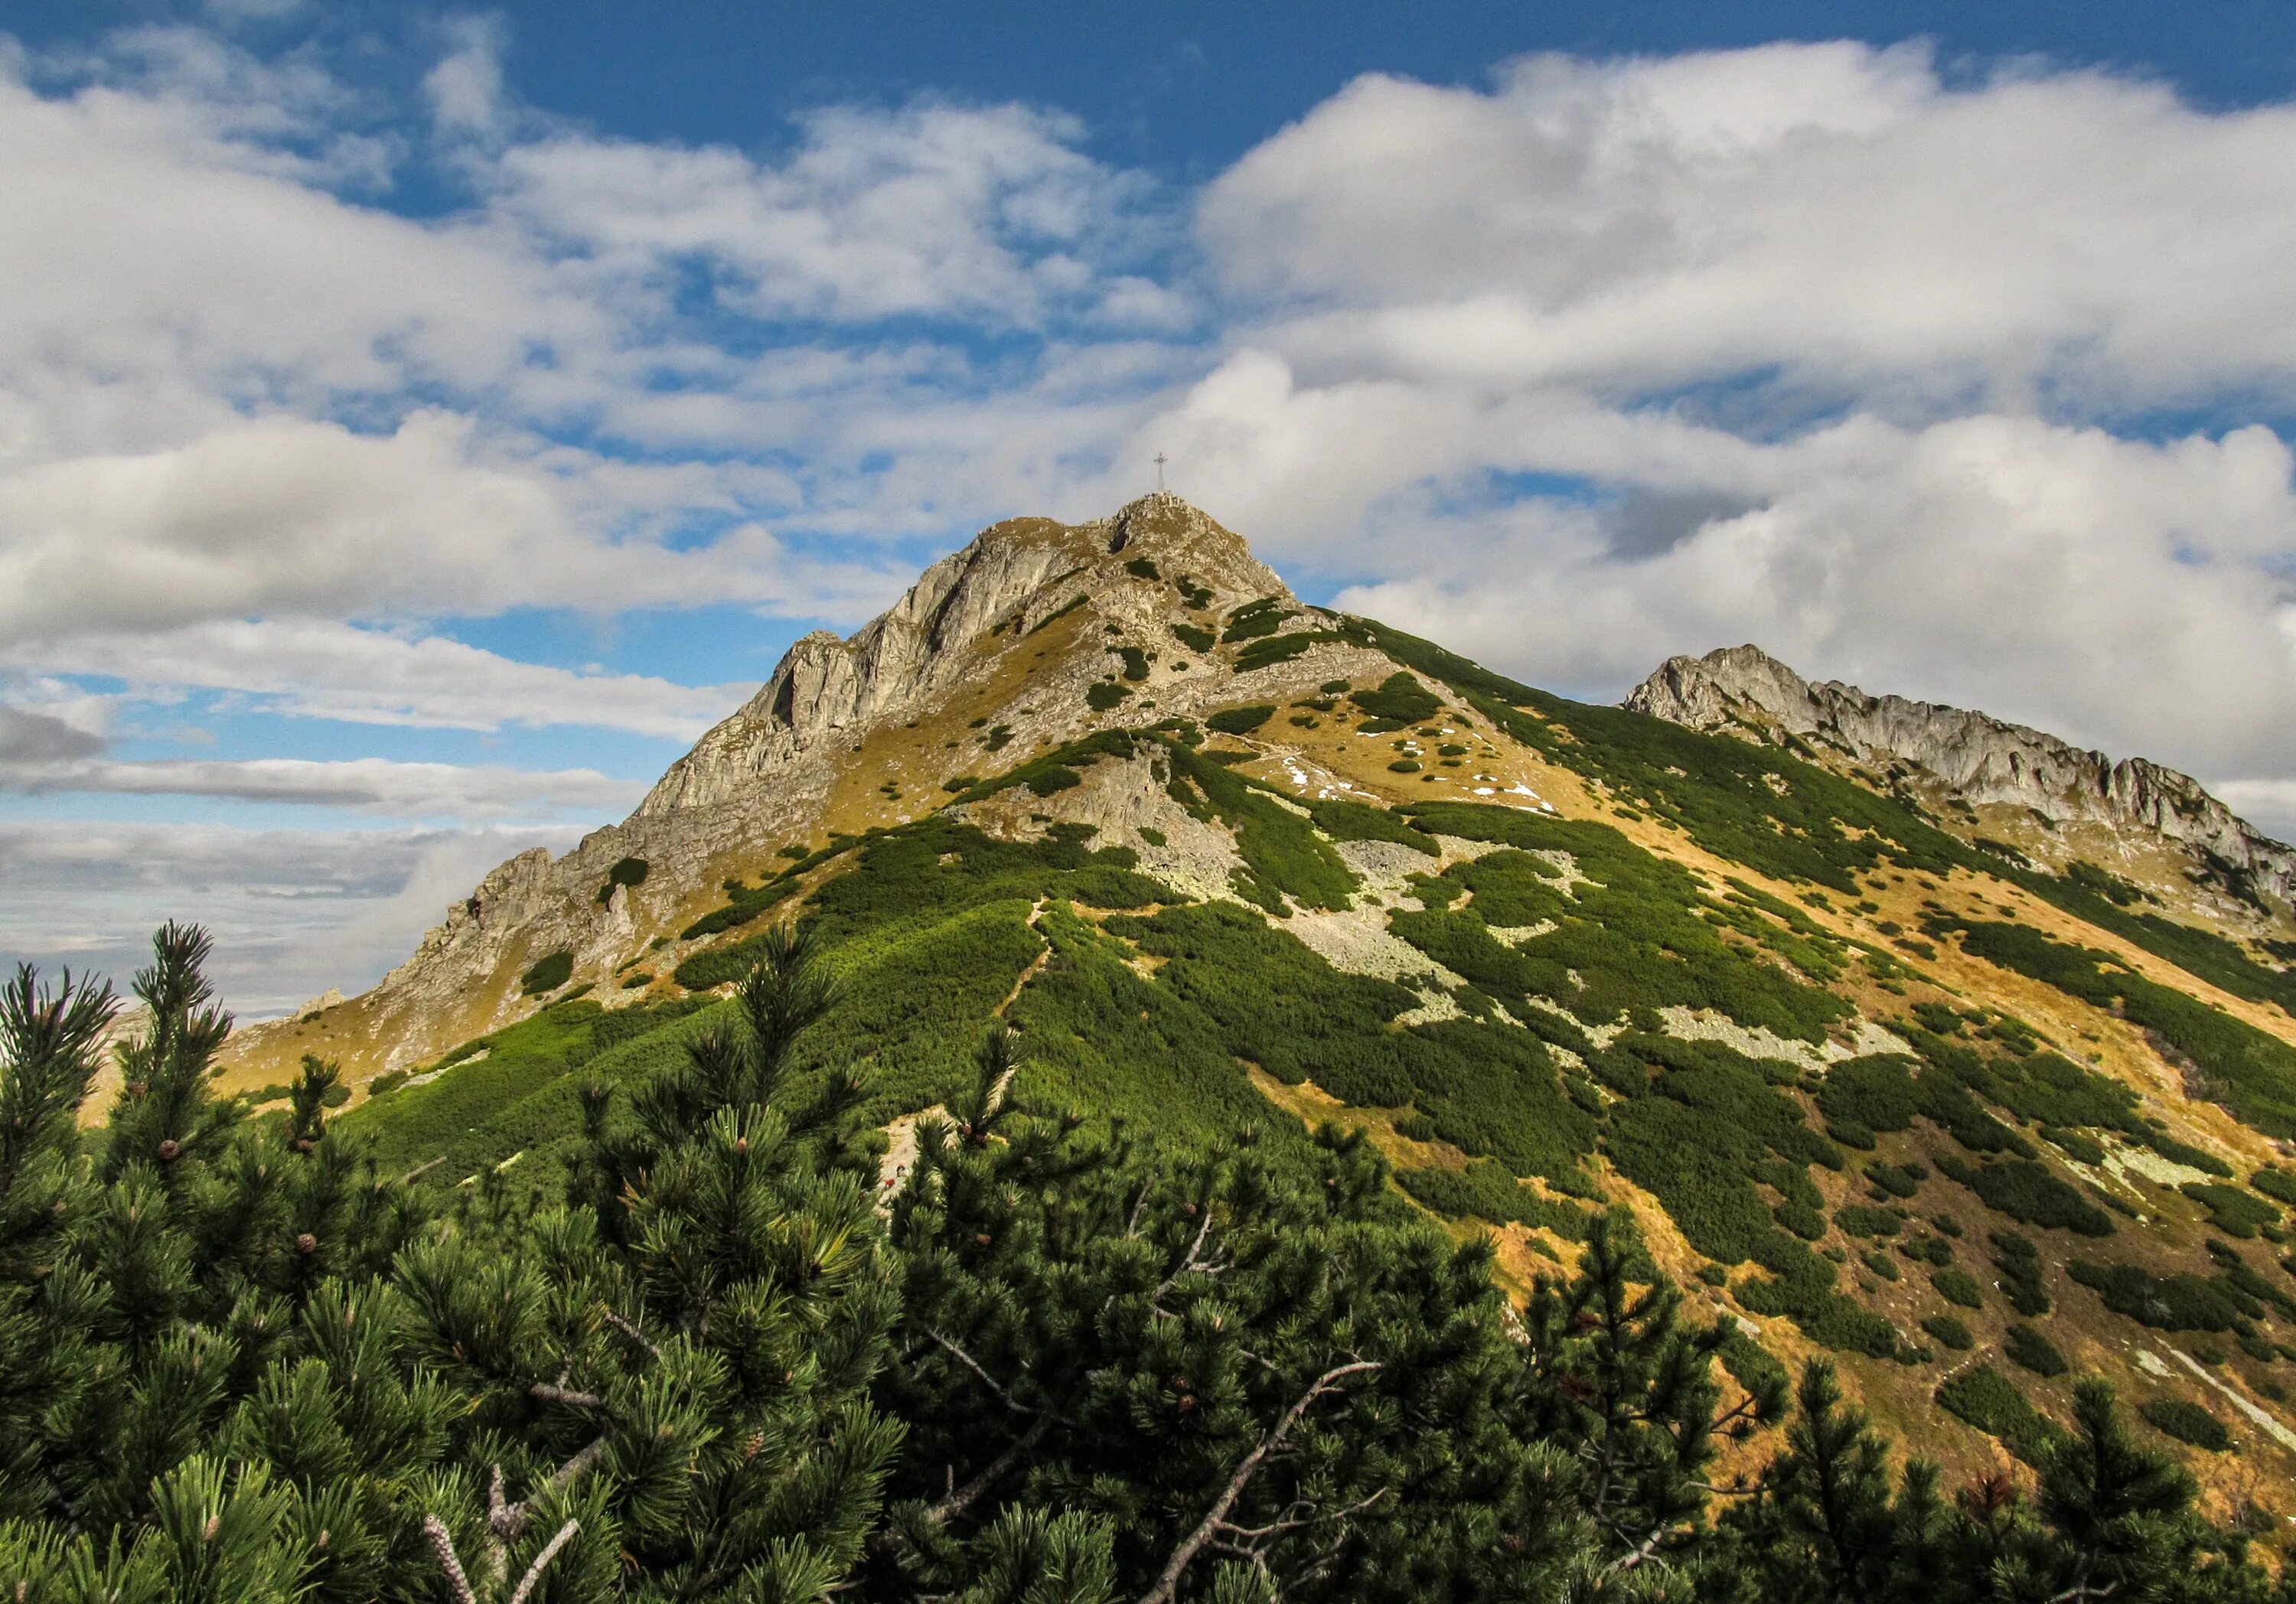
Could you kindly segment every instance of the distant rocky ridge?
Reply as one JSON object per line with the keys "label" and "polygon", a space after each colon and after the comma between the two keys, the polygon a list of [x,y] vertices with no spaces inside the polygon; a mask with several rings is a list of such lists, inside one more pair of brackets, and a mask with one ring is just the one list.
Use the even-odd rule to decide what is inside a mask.
{"label": "distant rocky ridge", "polygon": [[1969,710],[1890,695],[1876,696],[1840,682],[1813,683],[1751,644],[1669,659],[1627,696],[1625,708],[1694,728],[1782,743],[1787,736],[1842,754],[1853,762],[1887,768],[1893,760],[1914,765],[1972,806],[1996,804],[2030,809],[2055,822],[2091,822],[2115,829],[2143,828],[2175,843],[2221,874],[2238,876],[2284,904],[2296,903],[2296,850],[2256,831],[2187,775],[2139,757],[2115,761],[2103,752],[2078,749],[2051,734]]}

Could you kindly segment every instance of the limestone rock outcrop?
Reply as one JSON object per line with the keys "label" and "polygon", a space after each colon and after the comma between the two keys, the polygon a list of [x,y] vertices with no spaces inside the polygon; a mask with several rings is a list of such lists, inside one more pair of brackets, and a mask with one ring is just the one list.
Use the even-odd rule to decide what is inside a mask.
{"label": "limestone rock outcrop", "polygon": [[[1009,618],[1021,633],[1092,588],[1094,560],[1126,552],[1166,562],[1220,595],[1288,594],[1274,573],[1251,557],[1243,541],[1177,497],[1157,495],[1130,504],[1112,519],[1070,528],[1044,519],[1016,519],[991,526],[964,548],[931,566],[895,605],[849,639],[818,630],[796,642],[758,692],[669,769],[637,809],[644,818],[725,802],[806,751],[911,708],[965,676],[976,661],[964,648]],[[1054,582],[1072,577],[1081,583],[1063,588]]]}
{"label": "limestone rock outcrop", "polygon": [[2186,774],[2138,757],[2114,760],[2103,752],[2080,749],[2051,734],[1966,709],[1867,692],[1837,682],[1812,683],[1754,645],[1669,659],[1628,695],[1625,708],[1699,729],[1780,743],[1788,736],[1884,771],[1894,762],[1913,765],[1972,806],[1996,804],[2030,809],[2054,822],[2095,822],[2117,830],[2143,829],[2176,844],[2222,873],[2239,875],[2284,903],[2296,901],[2296,850],[2258,832]]}

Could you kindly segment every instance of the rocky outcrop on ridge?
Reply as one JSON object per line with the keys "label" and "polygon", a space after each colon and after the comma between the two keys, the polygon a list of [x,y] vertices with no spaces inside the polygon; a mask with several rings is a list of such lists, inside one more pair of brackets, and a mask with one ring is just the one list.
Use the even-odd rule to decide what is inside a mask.
{"label": "rocky outcrop on ridge", "polygon": [[2186,774],[2140,757],[2114,760],[2102,752],[2080,749],[2048,733],[1968,710],[1890,695],[1876,696],[1836,681],[1813,683],[1756,646],[1745,645],[1670,659],[1628,695],[1625,708],[1698,729],[1783,743],[1787,736],[1885,770],[1894,762],[1914,765],[1971,806],[1996,804],[2030,809],[2056,822],[2087,822],[2121,830],[2139,827],[2176,844],[2221,874],[2244,876],[2252,887],[2285,903],[2296,902],[2296,851],[2256,831]]}
{"label": "rocky outcrop on ridge", "polygon": [[[1111,519],[1069,528],[1044,519],[1016,519],[990,527],[964,548],[930,567],[898,602],[848,640],[819,630],[795,642],[760,692],[669,769],[637,810],[640,817],[656,817],[739,797],[767,773],[832,740],[902,712],[970,675],[977,655],[964,650],[1007,618],[1022,633],[1094,585],[1095,561],[1127,552],[1147,557],[1226,597],[1286,594],[1275,575],[1251,557],[1244,542],[1177,496],[1157,495],[1135,502]],[[1071,577],[1080,583],[1055,589],[1055,582]]]}

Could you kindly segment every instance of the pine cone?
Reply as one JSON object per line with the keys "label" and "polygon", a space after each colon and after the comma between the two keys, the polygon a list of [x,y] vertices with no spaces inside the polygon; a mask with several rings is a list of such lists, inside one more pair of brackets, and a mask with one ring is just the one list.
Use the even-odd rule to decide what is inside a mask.
{"label": "pine cone", "polygon": [[173,1139],[165,1139],[159,1143],[156,1150],[157,1156],[162,1163],[172,1163],[179,1157],[182,1150],[179,1142]]}
{"label": "pine cone", "polygon": [[295,1239],[295,1246],[298,1252],[307,1256],[315,1252],[318,1245],[316,1236],[308,1232],[303,1232],[297,1235]]}

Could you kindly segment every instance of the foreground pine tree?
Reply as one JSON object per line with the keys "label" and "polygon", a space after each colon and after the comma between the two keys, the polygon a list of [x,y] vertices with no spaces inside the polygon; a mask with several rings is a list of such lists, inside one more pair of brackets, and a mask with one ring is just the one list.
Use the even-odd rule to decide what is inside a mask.
{"label": "foreground pine tree", "polygon": [[1384,1173],[1358,1140],[1326,1134],[1308,1173],[1289,1174],[1250,1138],[1167,1173],[1082,1136],[1077,1117],[1029,1108],[1015,1088],[1012,1045],[1000,1035],[984,1047],[976,1091],[944,1120],[921,1128],[917,1161],[890,1214],[905,1266],[906,1317],[885,1395],[912,1423],[912,1496],[899,1507],[877,1588],[885,1597],[954,1587],[989,1560],[959,1537],[994,1508],[997,1523],[1076,1515],[1138,1596],[1155,1604],[1219,1586],[1242,1596],[1423,1597],[1458,1556],[1458,1528],[1478,1507],[1459,1450],[1477,1432],[1483,1453],[1508,1453],[1496,1414],[1509,1366],[1483,1248],[1463,1248],[1380,1204]]}
{"label": "foreground pine tree", "polygon": [[[156,936],[108,1124],[78,1125],[117,1009],[108,988],[21,971],[0,993],[0,1600],[78,1604],[326,1600],[509,1604],[927,1599],[970,1604],[1453,1600],[1512,1604],[2292,1603],[2296,1592],[2196,1513],[2191,1478],[2132,1436],[2105,1387],[2084,1385],[2072,1422],[2025,1446],[2035,1465],[1944,1495],[1934,1469],[1898,1459],[1817,1364],[1788,1398],[1784,1372],[1722,1329],[1694,1326],[1621,1215],[1596,1221],[1576,1260],[1510,1308],[1482,1240],[1456,1241],[1401,1199],[1361,1138],[1332,1132],[1168,1155],[1029,1099],[1025,1043],[1000,1030],[983,1043],[972,1090],[920,1127],[914,1168],[882,1195],[849,1076],[795,1071],[794,1048],[832,1001],[803,938],[783,932],[681,1064],[629,1086],[586,1086],[561,1197],[503,1181],[447,1190],[380,1173],[326,1121],[334,1070],[308,1060],[280,1111],[258,1116],[213,1091],[213,1055],[230,1027],[201,977],[206,937],[172,925]],[[1758,1471],[1716,1479],[1726,1448],[1784,1423]]]}
{"label": "foreground pine tree", "polygon": [[604,1144],[627,1161],[605,1219],[580,1202],[504,1228],[482,1207],[426,1212],[422,1191],[376,1172],[330,1136],[323,1111],[334,1071],[308,1060],[284,1115],[258,1118],[212,1092],[212,1057],[229,1027],[201,976],[205,937],[169,926],[135,985],[149,1026],[119,1056],[124,1089],[108,1127],[83,1138],[75,1128],[115,1006],[109,993],[70,978],[48,990],[23,970],[0,999],[0,1581],[15,1599],[72,1600],[816,1599],[849,1572],[875,1520],[877,1486],[900,1433],[866,1398],[896,1305],[879,1231],[861,1183],[771,1098],[782,1057],[823,1000],[798,947],[783,947],[752,980],[741,1021],[700,1044],[686,1072],[645,1092],[634,1129]]}
{"label": "foreground pine tree", "polygon": [[1668,1572],[1704,1534],[1710,1472],[1726,1442],[1775,1423],[1784,1412],[1784,1381],[1765,1370],[1747,1386],[1726,1390],[1716,1370],[1729,1333],[1720,1325],[1694,1330],[1683,1324],[1681,1296],[1652,1264],[1626,1215],[1595,1219],[1574,1279],[1541,1278],[1524,1310],[1522,1379],[1511,1419],[1516,1428],[1562,1457],[1554,1479],[1569,1490],[1581,1528],[1581,1574],[1622,1589],[1630,1572]]}

